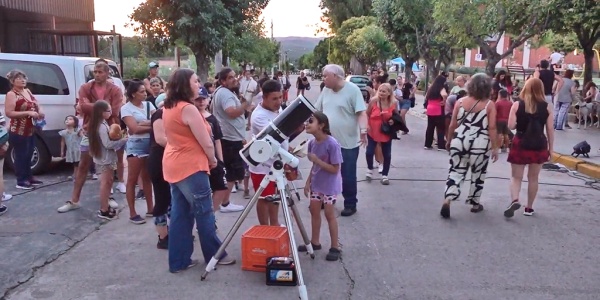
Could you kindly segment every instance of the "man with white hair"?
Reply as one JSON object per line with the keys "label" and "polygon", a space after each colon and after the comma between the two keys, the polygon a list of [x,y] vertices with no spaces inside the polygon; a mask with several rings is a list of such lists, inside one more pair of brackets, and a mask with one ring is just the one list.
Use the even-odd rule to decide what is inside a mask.
{"label": "man with white hair", "polygon": [[344,80],[345,74],[344,70],[340,65],[331,64],[323,67],[323,80],[325,87],[317,100],[316,105],[317,110],[321,111],[328,116],[331,131],[333,136],[341,145],[343,162],[341,166],[342,186],[342,194],[344,198],[344,208],[340,215],[345,216],[350,216],[356,213],[357,209],[357,161],[359,154],[359,147],[367,144],[367,120],[365,103],[361,92],[358,86]]}

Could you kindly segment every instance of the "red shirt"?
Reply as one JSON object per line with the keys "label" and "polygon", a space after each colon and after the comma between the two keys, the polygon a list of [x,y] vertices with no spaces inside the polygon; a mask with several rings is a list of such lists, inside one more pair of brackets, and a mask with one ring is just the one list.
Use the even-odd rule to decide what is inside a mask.
{"label": "red shirt", "polygon": [[510,111],[513,103],[511,101],[507,100],[500,100],[500,99],[496,101],[495,105],[497,113],[497,118],[496,116],[497,121],[507,122],[509,117]]}

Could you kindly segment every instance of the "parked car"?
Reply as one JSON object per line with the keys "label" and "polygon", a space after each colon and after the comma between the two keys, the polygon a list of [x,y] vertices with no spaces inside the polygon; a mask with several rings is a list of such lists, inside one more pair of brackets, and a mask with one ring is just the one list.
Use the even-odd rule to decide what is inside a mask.
{"label": "parked car", "polygon": [[368,76],[360,75],[350,75],[346,77],[346,81],[349,82],[356,84],[360,89],[364,99],[367,104],[370,100],[370,96],[367,90],[367,85],[369,84],[370,80]]}
{"label": "parked car", "polygon": [[[61,139],[58,132],[64,128],[64,120],[67,115],[74,115],[80,86],[93,78],[93,65],[98,58],[45,55],[19,54],[0,53],[0,108],[3,112],[6,94],[10,91],[10,84],[5,75],[13,69],[19,69],[25,72],[28,77],[27,86],[43,107],[46,117],[46,124],[44,129],[35,133],[35,140],[34,153],[31,163],[32,173],[37,174],[43,173],[49,168],[53,157],[61,157],[60,148]],[[120,78],[118,68],[116,63],[109,60],[110,76]],[[13,148],[9,146],[6,164],[12,168],[14,164],[14,157]]]}

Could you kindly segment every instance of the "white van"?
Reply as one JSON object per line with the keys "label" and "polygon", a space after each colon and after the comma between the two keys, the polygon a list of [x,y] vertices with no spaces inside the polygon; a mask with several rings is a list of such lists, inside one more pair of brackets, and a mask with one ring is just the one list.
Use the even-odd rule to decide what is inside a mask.
{"label": "white van", "polygon": [[[0,53],[0,109],[5,116],[4,108],[5,98],[10,88],[10,84],[6,76],[12,69],[19,69],[26,73],[28,78],[27,86],[43,108],[46,118],[46,125],[43,130],[35,133],[36,138],[34,152],[31,163],[32,173],[37,174],[45,172],[49,167],[53,157],[60,157],[60,137],[57,132],[65,128],[64,119],[69,115],[75,115],[75,107],[80,86],[93,78],[93,65],[98,58],[84,57],[75,57],[48,55],[16,54]],[[8,151],[6,162],[8,166],[12,168],[14,161],[14,154],[11,146]],[[117,65],[113,62],[109,61],[111,76],[120,78]]]}

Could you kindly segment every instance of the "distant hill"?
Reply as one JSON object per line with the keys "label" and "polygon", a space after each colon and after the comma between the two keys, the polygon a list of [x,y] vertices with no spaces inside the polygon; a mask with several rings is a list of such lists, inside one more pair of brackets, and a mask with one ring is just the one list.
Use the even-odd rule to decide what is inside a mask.
{"label": "distant hill", "polygon": [[281,43],[282,52],[284,51],[288,51],[288,59],[291,61],[295,61],[304,54],[312,52],[313,48],[324,38],[316,37],[275,37],[275,41],[276,40]]}

